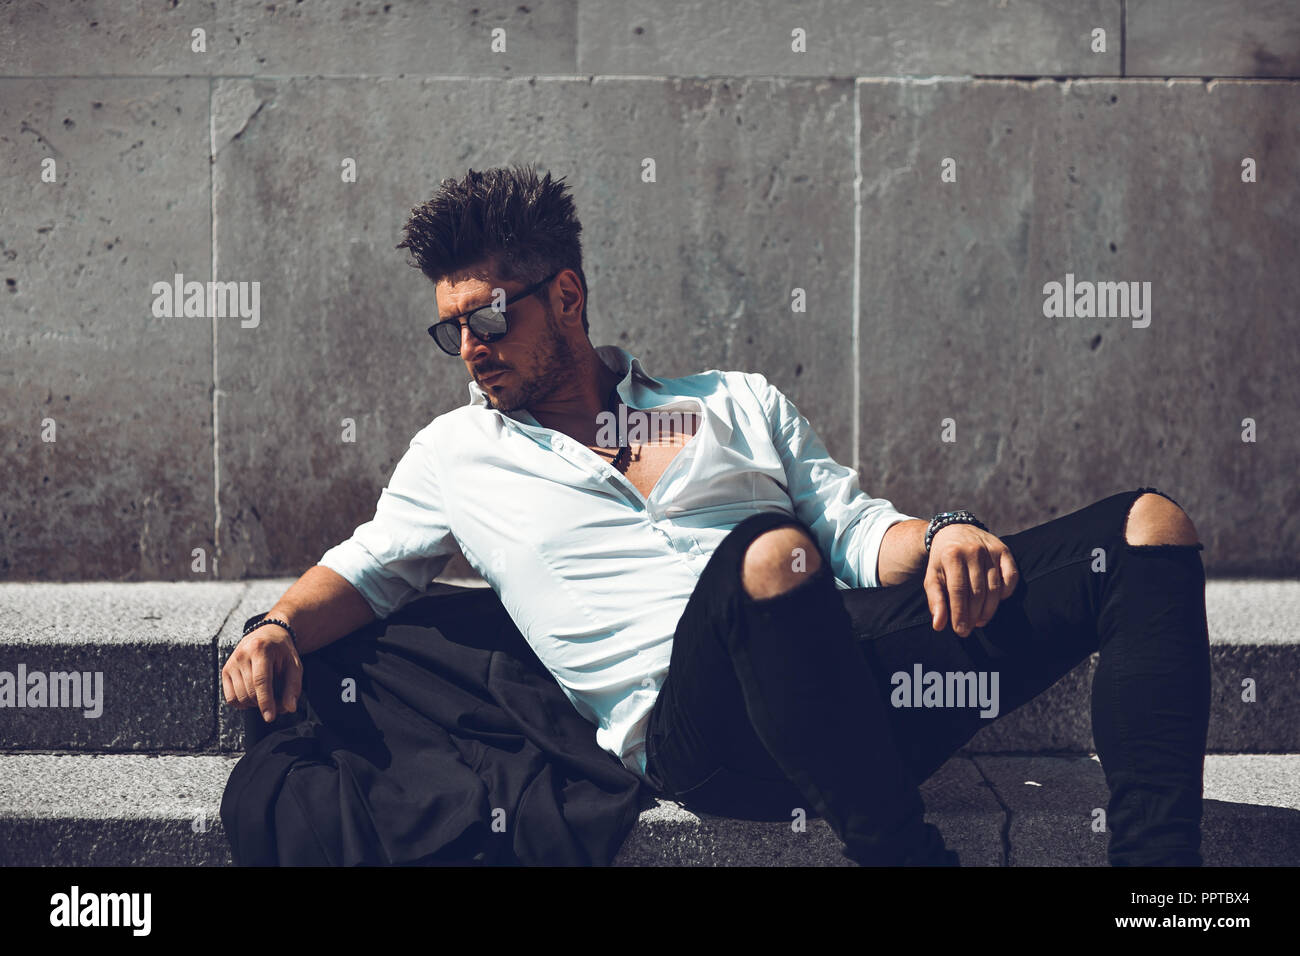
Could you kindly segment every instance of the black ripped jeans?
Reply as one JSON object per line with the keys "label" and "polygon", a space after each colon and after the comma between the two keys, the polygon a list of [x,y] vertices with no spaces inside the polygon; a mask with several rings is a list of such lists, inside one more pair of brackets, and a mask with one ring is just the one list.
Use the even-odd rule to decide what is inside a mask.
{"label": "black ripped jeans", "polygon": [[[685,807],[733,817],[789,820],[794,807],[812,808],[844,842],[844,855],[866,865],[929,864],[946,859],[941,837],[923,817],[919,785],[991,719],[999,719],[1042,692],[1095,651],[1100,651],[1091,700],[1092,733],[1111,796],[1107,813],[1111,865],[1199,865],[1203,770],[1209,711],[1210,671],[1202,545],[1134,546],[1123,539],[1128,514],[1144,488],[1108,496],[1080,510],[1002,538],[1021,574],[1018,586],[986,625],[962,639],[949,626],[936,633],[920,579],[901,586],[836,590],[828,563],[789,592],[756,602],[741,587],[741,569],[746,548],[760,533],[798,521],[777,513],[755,514],[736,527],[713,554],[677,626],[669,671],[651,715],[647,736],[647,783]],[[892,706],[900,687],[895,674],[916,675],[920,672],[998,674],[997,718],[981,717],[979,706]]]}

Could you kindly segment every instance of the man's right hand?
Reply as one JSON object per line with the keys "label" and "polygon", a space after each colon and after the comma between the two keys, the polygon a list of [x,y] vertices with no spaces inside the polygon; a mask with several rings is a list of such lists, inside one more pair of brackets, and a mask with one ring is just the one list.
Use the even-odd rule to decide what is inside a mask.
{"label": "man's right hand", "polygon": [[[239,710],[257,706],[268,724],[281,714],[295,711],[302,686],[302,664],[288,631],[279,625],[268,624],[257,628],[244,636],[222,669],[222,683],[226,702]],[[275,700],[274,689],[278,685],[283,689],[279,701]]]}

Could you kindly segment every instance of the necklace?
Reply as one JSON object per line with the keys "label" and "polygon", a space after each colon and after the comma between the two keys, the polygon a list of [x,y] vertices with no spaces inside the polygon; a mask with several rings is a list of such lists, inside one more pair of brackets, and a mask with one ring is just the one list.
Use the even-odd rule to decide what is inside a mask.
{"label": "necklace", "polygon": [[[631,454],[630,444],[620,444],[618,452],[612,462],[613,468],[621,473],[625,473],[625,470],[630,462]],[[619,398],[616,387],[611,393],[610,397],[613,399],[613,404],[616,409],[619,402]],[[617,413],[615,410],[615,419],[618,419]]]}
{"label": "necklace", "polygon": [[630,446],[623,445],[614,459],[613,458],[612,466],[621,473],[625,473],[625,470],[630,460]]}

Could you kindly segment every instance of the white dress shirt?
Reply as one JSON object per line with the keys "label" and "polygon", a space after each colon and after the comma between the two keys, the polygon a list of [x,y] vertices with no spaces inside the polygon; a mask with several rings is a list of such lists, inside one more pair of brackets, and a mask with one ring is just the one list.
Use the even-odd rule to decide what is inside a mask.
{"label": "white dress shirt", "polygon": [[600,346],[595,352],[609,368],[622,374],[617,394],[631,409],[696,411],[700,427],[676,454],[647,497],[592,450],[561,432],[542,426],[528,411],[502,412],[491,407],[482,388],[471,380],[469,404],[439,416],[415,435],[378,501],[376,515],[319,560],[353,584],[381,619],[426,592],[458,548],[495,591],[519,630],[579,712],[596,726],[596,742],[634,772],[645,775],[644,737],[649,714],[668,671],[675,627],[711,554],[729,531],[754,512],[772,511],[796,517],[808,527],[829,559],[839,588],[878,586],[877,556],[887,528],[911,517],[860,490],[857,470],[836,463],[795,405],[759,373],[711,370],[675,379],[655,379],[621,346]]}

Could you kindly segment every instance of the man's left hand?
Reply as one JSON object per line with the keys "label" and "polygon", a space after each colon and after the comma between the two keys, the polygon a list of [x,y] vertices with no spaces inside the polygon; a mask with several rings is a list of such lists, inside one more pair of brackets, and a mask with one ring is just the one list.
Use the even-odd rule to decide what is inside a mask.
{"label": "man's left hand", "polygon": [[983,627],[993,616],[1000,602],[1014,593],[1019,577],[1014,559],[1006,545],[995,536],[972,525],[959,523],[945,526],[933,536],[924,581],[924,589],[932,616],[932,628],[937,631],[944,630],[951,616],[953,630],[961,637],[967,637],[975,627]]}

